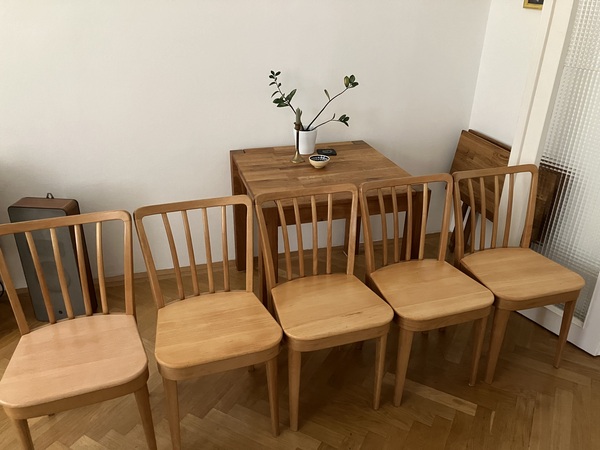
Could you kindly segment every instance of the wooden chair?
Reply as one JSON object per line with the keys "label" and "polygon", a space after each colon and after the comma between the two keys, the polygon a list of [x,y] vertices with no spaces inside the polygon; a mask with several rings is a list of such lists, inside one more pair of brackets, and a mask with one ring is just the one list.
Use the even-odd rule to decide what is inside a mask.
{"label": "wooden chair", "polygon": [[[34,444],[26,420],[30,418],[52,414],[134,393],[142,420],[148,447],[152,449],[156,448],[147,384],[148,374],[147,359],[136,325],[134,306],[131,217],[125,210],[85,214],[0,225],[0,236],[24,233],[28,244],[50,324],[31,329],[25,316],[5,259],[0,248],[0,272],[21,334],[22,335],[0,382],[0,402],[17,431],[23,448],[32,449]],[[74,237],[81,290],[86,315],[75,317],[70,291],[75,284],[64,270],[65,255],[58,238],[61,234]],[[97,280],[102,312],[94,315],[90,300],[90,293],[94,288],[88,281],[82,228],[84,224],[95,224]],[[105,261],[104,252],[118,255],[120,244],[124,277],[124,290],[113,295],[114,290],[106,286],[105,265],[112,265],[114,261]],[[108,238],[115,235],[102,231],[108,227],[112,232],[115,222],[120,225],[122,238],[119,244],[116,239],[103,239],[103,233]],[[54,307],[66,308],[67,319],[57,321]],[[61,306],[52,305],[52,297],[61,297]]]}
{"label": "wooden chair", "polygon": [[[384,302],[353,275],[355,253],[354,248],[358,203],[358,194],[356,186],[349,184],[309,188],[300,190],[260,194],[255,199],[270,301],[285,334],[288,350],[290,426],[293,431],[298,430],[301,353],[372,339],[376,339],[375,375],[373,407],[378,410],[383,376],[386,341],[393,312]],[[333,247],[333,212],[340,198],[351,199],[350,238],[345,267],[334,268],[332,263]],[[267,220],[279,221],[285,261],[279,274],[275,273],[266,225]],[[288,226],[293,226],[296,234],[297,256],[293,255]],[[319,221],[323,221],[325,246],[319,251]],[[308,217],[304,217],[310,224],[304,227],[300,226],[302,210],[299,206],[308,206]],[[343,251],[339,248],[340,260],[344,260]]]}
{"label": "wooden chair", "polygon": [[[495,309],[485,382],[492,383],[509,316],[511,311],[555,304],[565,302],[565,307],[553,366],[558,367],[567,337],[579,293],[584,285],[583,277],[530,249],[530,244],[537,186],[537,167],[533,165],[516,166],[460,172],[454,173],[454,207],[457,215],[461,207],[460,191],[465,187],[469,193],[469,207],[476,212],[485,211],[490,200],[494,206],[490,232],[486,221],[478,228],[474,220],[465,232],[470,234],[470,247],[464,251],[464,233],[458,233],[455,260],[456,266],[479,281],[494,293]],[[516,186],[521,187],[527,202],[523,228],[514,225],[519,215],[513,209]],[[501,184],[504,180],[507,197],[501,208]],[[484,186],[493,186],[491,200]],[[511,237],[520,241],[519,246],[511,246]]]}
{"label": "wooden chair", "polygon": [[[493,302],[493,295],[482,286],[445,261],[449,221],[452,208],[452,177],[448,174],[440,174],[363,183],[360,188],[363,227],[365,235],[366,283],[391,305],[395,313],[395,321],[399,327],[399,336],[394,397],[394,406],[400,406],[414,333],[471,321],[475,321],[472,363],[469,384],[474,385],[476,381],[486,322]],[[428,226],[441,231],[435,259],[425,258],[425,239]],[[368,218],[378,210],[380,214],[380,233],[382,239],[380,257],[375,257],[377,248],[374,243],[374,225]],[[411,246],[406,246],[405,253],[401,251],[402,239],[412,240],[414,234],[419,234],[419,255],[411,255]],[[406,213],[399,212],[397,197],[402,193],[407,195],[408,209]],[[412,230],[413,214],[422,215],[421,229]],[[422,194],[422,207],[415,210],[412,199]],[[379,199],[378,205],[370,205],[367,198],[376,193]],[[439,204],[443,211],[428,212],[430,204]],[[440,192],[438,202],[432,202],[430,197]]]}
{"label": "wooden chair", "polygon": [[[276,436],[279,432],[277,381],[277,361],[282,335],[281,329],[253,292],[253,216],[252,203],[246,195],[174,203],[142,207],[136,210],[134,216],[155,302],[158,308],[155,354],[159,370],[163,378],[173,448],[179,449],[181,445],[177,382],[210,374],[266,362],[266,367],[272,431]],[[245,206],[247,231],[246,266],[243,291],[231,289],[227,213],[234,205]],[[161,263],[173,266],[176,282],[176,301],[169,301],[169,293],[163,293],[155,261],[161,250],[159,226],[163,228],[164,254],[170,253],[171,261]],[[203,250],[206,258],[206,277],[202,276],[204,271],[197,266],[196,253]],[[219,286],[219,267],[222,272],[222,282]],[[220,265],[215,262],[215,256],[223,261]],[[178,237],[182,237],[183,244],[177,245]],[[181,267],[182,260],[188,268]],[[179,253],[186,256],[180,259]]]}

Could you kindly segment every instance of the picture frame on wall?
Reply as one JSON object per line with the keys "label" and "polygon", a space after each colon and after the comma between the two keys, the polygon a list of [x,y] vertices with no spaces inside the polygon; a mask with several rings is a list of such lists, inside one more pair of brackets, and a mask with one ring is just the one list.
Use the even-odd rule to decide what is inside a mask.
{"label": "picture frame on wall", "polygon": [[523,8],[539,9],[543,9],[542,8],[544,1],[545,0],[524,0]]}

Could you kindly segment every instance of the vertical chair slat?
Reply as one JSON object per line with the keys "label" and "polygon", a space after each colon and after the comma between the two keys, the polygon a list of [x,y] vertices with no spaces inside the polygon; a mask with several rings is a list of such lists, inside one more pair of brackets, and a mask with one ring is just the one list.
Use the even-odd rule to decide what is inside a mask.
{"label": "vertical chair slat", "polygon": [[377,189],[377,193],[380,212],[380,216],[382,231],[382,265],[385,266],[388,264],[388,247],[387,228],[387,224],[385,207],[383,193],[382,189]]}
{"label": "vertical chair slat", "polygon": [[424,258],[425,242],[427,223],[427,219],[429,204],[429,193],[428,184],[426,181],[423,185],[423,199],[421,215],[421,226],[419,242],[419,250],[418,259],[421,260]]}
{"label": "vertical chair slat", "polygon": [[[373,235],[372,230],[373,226],[369,214],[369,208],[367,200],[363,200],[362,193],[361,194],[361,202],[360,200],[361,215],[364,219],[362,220],[364,231],[365,260],[365,262],[367,273],[371,273],[375,268],[375,259],[373,249]],[[347,223],[347,229],[351,232],[351,227],[349,221]],[[348,241],[348,246],[350,246],[350,235]],[[367,193],[364,198],[369,194]],[[348,254],[350,251],[348,248]]]}
{"label": "vertical chair slat", "polygon": [[456,195],[454,195],[454,211],[455,229],[457,230],[455,234],[456,238],[456,243],[454,248],[455,254],[454,263],[457,268],[459,263],[464,255],[464,221],[463,216],[461,212],[461,208],[463,207],[461,198],[460,197],[460,182],[454,179],[453,188],[454,193],[459,193]]}
{"label": "vertical chair slat", "polygon": [[313,259],[312,263],[313,271],[313,275],[318,275],[318,238],[317,215],[316,199],[315,195],[311,195],[311,204],[312,226],[312,247]]}
{"label": "vertical chair slat", "polygon": [[[445,184],[444,206],[442,220],[440,229],[445,231],[449,229],[449,225],[450,219],[452,213],[453,205],[453,182],[450,178]],[[445,261],[448,241],[448,233],[443,231],[440,235],[438,254],[438,261]]]}
{"label": "vertical chair slat", "polygon": [[136,217],[136,226],[140,243],[144,257],[149,279],[153,297],[157,307],[159,309],[165,306],[164,299],[161,293],[160,285],[157,274],[156,267],[147,237],[146,231],[141,222],[143,220]]}
{"label": "vertical chair slat", "polygon": [[214,271],[212,255],[211,241],[210,234],[210,229],[207,208],[201,208],[203,221],[204,230],[205,246],[205,251],[207,268],[208,282],[208,293],[215,293],[214,276]]}
{"label": "vertical chair slat", "polygon": [[102,222],[96,222],[96,244],[97,264],[98,282],[101,301],[102,313],[105,314],[109,313],[107,298],[104,264],[103,241]]}
{"label": "vertical chair slat", "polygon": [[123,259],[124,263],[123,265],[125,285],[125,311],[127,315],[136,316],[135,301],[135,295],[133,283],[133,251],[132,228],[132,223],[129,215],[127,212],[127,220],[123,225]]}
{"label": "vertical chair slat", "polygon": [[346,274],[350,275],[354,273],[354,266],[356,250],[356,243],[357,237],[356,233],[357,229],[358,205],[358,196],[354,194],[352,196],[351,210],[350,221],[351,226],[350,228],[348,248],[348,255],[346,265]]}
{"label": "vertical chair slat", "polygon": [[470,253],[474,252],[476,235],[476,222],[475,218],[476,210],[476,205],[473,186],[472,179],[468,179],[467,182],[469,195],[470,209],[470,213],[471,217],[470,222]]}
{"label": "vertical chair slat", "polygon": [[332,240],[333,209],[333,198],[332,194],[328,194],[327,200],[328,204],[327,221],[327,244],[326,267],[326,273],[331,275],[332,265],[332,246],[333,238]]}
{"label": "vertical chair slat", "polygon": [[480,191],[481,211],[480,240],[480,248],[485,248],[486,229],[487,219],[487,212],[485,180],[483,177],[479,177]]}
{"label": "vertical chair slat", "polygon": [[510,230],[512,218],[512,212],[514,192],[515,174],[510,173],[509,176],[509,187],[506,218],[503,243],[504,248],[508,246],[510,235]]}
{"label": "vertical chair slat", "polygon": [[302,231],[301,224],[300,212],[298,203],[297,198],[293,199],[294,214],[296,227],[297,241],[298,254],[299,268],[299,276],[304,278],[305,274],[305,269],[303,241],[303,235]]}
{"label": "vertical chair slat", "polygon": [[526,217],[525,227],[525,231],[522,235],[520,245],[523,248],[529,248],[531,240],[532,235],[533,223],[535,212],[535,206],[537,195],[536,197],[538,186],[538,180],[537,171],[535,174],[530,171],[530,188]]}
{"label": "vertical chair slat", "polygon": [[51,228],[50,231],[51,240],[56,268],[62,295],[68,319],[73,319],[74,315],[70,296],[61,255],[60,254],[60,249],[55,227]]}
{"label": "vertical chair slat", "polygon": [[498,229],[499,204],[500,198],[500,193],[499,178],[496,174],[494,177],[494,208],[492,228],[492,235],[490,247],[492,248],[496,248],[497,235]]}
{"label": "vertical chair slat", "polygon": [[197,273],[195,255],[194,251],[191,230],[188,215],[186,210],[182,210],[181,212],[184,231],[188,251],[190,268],[191,274],[193,295],[195,296],[199,295],[199,290],[198,277]]}
{"label": "vertical chair slat", "polygon": [[171,254],[177,285],[179,299],[185,299],[185,292],[183,287],[183,283],[180,265],[177,251],[169,219],[167,213],[162,213],[161,215],[163,222]]}
{"label": "vertical chair slat", "polygon": [[227,225],[226,206],[221,206],[221,213],[222,235],[221,239],[222,243],[222,250],[223,272],[224,290],[228,292],[230,289],[229,262],[228,253],[228,240]]}
{"label": "vertical chair slat", "polygon": [[399,262],[400,258],[400,251],[399,226],[399,214],[397,200],[397,194],[396,187],[392,185],[391,189],[392,201],[393,225],[393,236],[394,258],[394,263]]}
{"label": "vertical chair slat", "polygon": [[91,316],[93,312],[91,304],[90,291],[93,287],[88,285],[88,277],[86,265],[86,258],[82,230],[82,225],[74,225],[75,233],[76,249],[80,280],[84,302],[85,312],[86,316]]}
{"label": "vertical chair slat", "polygon": [[48,288],[46,279],[44,275],[36,245],[31,232],[25,232],[26,239],[27,241],[32,258],[40,286],[45,307],[51,324],[56,323],[56,319],[54,313]]}
{"label": "vertical chair slat", "polygon": [[414,213],[413,208],[413,193],[412,188],[409,184],[407,187],[407,208],[405,224],[404,240],[406,241],[405,250],[405,260],[410,260],[412,256],[411,253],[411,247],[413,228],[412,230],[413,216]]}
{"label": "vertical chair slat", "polygon": [[285,258],[286,266],[287,279],[291,279],[292,275],[292,267],[290,249],[289,237],[287,227],[287,223],[282,203],[279,199],[276,203],[279,215],[283,241],[284,245]]}

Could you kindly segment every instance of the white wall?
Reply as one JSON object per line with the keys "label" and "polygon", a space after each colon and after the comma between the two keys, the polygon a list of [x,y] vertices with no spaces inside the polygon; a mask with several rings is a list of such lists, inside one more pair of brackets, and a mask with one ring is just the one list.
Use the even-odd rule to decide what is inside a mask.
{"label": "white wall", "polygon": [[[460,130],[469,125],[490,1],[456,0],[449,2],[433,2],[288,0],[116,1],[2,0],[0,10],[0,222],[8,221],[6,208],[20,197],[46,195],[78,199],[83,212],[117,208],[131,211],[144,204],[230,194],[229,149],[291,144],[292,112],[276,108],[270,101],[269,70],[281,70],[285,89],[297,88],[296,104],[311,116],[324,102],[323,87],[333,92],[342,87],[342,76],[354,73],[361,86],[343,95],[330,111],[350,115],[350,128],[334,123],[320,129],[319,141],[363,139],[415,174],[448,170]],[[4,248],[16,260],[13,247],[5,241]],[[488,101],[481,93],[487,87],[480,82],[478,99]],[[136,271],[144,270],[141,258],[137,255]]]}
{"label": "white wall", "polygon": [[516,127],[522,110],[524,90],[535,60],[534,49],[539,33],[541,10],[523,8],[522,0],[492,0],[480,66],[475,97],[469,127],[484,133],[508,145],[512,145],[515,135]]}

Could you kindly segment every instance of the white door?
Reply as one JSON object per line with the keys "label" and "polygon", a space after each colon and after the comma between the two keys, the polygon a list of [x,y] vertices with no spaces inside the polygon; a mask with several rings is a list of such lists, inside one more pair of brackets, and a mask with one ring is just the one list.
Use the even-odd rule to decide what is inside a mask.
{"label": "white door", "polygon": [[[595,8],[596,14],[600,8],[600,0],[547,0],[544,5],[541,19],[543,31],[539,37],[536,50],[537,61],[526,88],[526,98],[511,155],[510,164],[531,163],[539,164],[553,140],[557,122],[562,118],[554,107],[566,98],[581,95],[577,90],[565,91],[567,84],[569,76],[581,68],[565,67],[568,56],[570,39],[575,21],[587,20],[599,22],[578,13],[578,7]],[[578,308],[569,333],[569,341],[591,354],[600,355],[600,289],[597,282],[598,270],[593,267],[585,274],[587,291],[578,302]],[[582,247],[584,253],[600,243],[596,230],[600,224],[600,212],[587,221],[579,231],[579,235],[565,243],[569,251]],[[552,306],[524,311],[522,313],[558,335],[562,313],[560,308]],[[577,109],[577,122],[599,123],[600,97],[595,104],[592,99],[592,107],[581,107]],[[586,177],[585,164],[583,170],[573,171],[573,181],[579,188],[587,186],[593,192],[598,187],[590,186],[599,177]],[[560,151],[573,148],[577,151],[589,144],[566,139]],[[593,33],[592,42],[600,41],[600,23],[593,23],[585,28]],[[592,141],[600,139],[600,131],[595,131],[592,125]],[[583,205],[587,212],[597,209],[597,204]],[[573,133],[576,137],[591,131],[587,128]],[[596,80],[595,91],[600,90],[600,82]],[[599,65],[598,60],[592,60],[591,66]],[[598,73],[598,67],[594,67],[592,73]],[[597,154],[597,147],[591,152]],[[595,121],[589,119],[595,115]],[[558,255],[558,261],[564,264]],[[573,267],[579,272],[580,267]]]}

